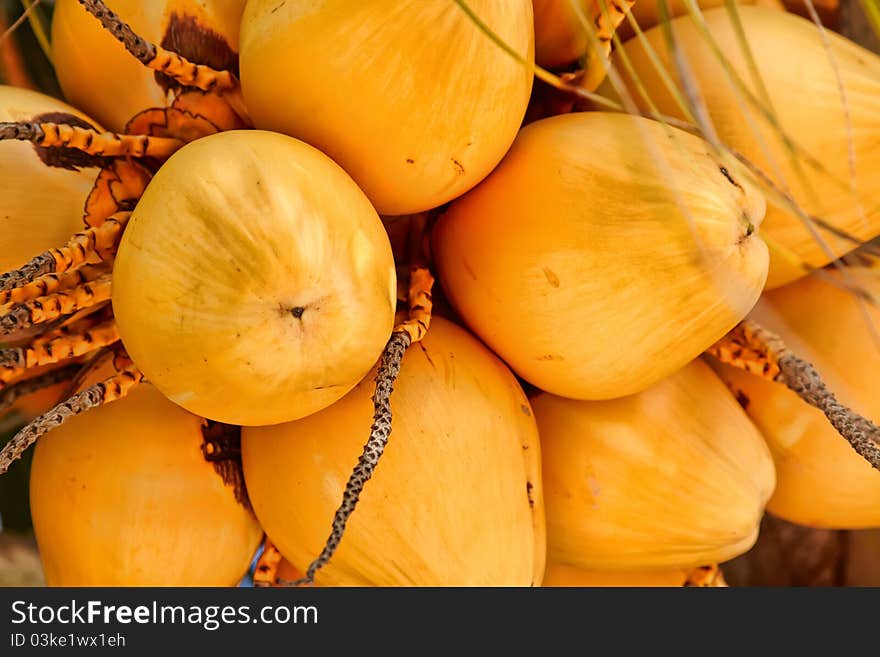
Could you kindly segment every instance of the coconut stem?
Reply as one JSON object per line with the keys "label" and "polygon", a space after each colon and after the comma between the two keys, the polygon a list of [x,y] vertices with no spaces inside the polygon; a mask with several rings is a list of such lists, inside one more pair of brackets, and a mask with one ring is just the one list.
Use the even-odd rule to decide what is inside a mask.
{"label": "coconut stem", "polygon": [[130,135],[105,132],[70,124],[49,122],[0,122],[0,140],[13,140],[26,141],[43,148],[60,148],[75,149],[87,154],[102,157],[122,156],[127,157],[150,157],[166,159],[182,146],[183,142],[179,139],[145,135]]}
{"label": "coconut stem", "polygon": [[107,267],[86,265],[82,267],[58,274],[53,273],[42,276],[24,286],[10,290],[0,292],[0,305],[18,305],[62,290],[66,290],[83,284],[98,277],[103,272],[107,271]]}
{"label": "coconut stem", "polygon": [[45,136],[37,123],[21,122],[0,122],[0,140],[12,140],[27,141],[37,143]]}
{"label": "coconut stem", "polygon": [[14,307],[7,313],[0,316],[0,335],[11,335],[39,324],[44,324],[57,318],[91,308],[110,300],[112,283],[111,274],[105,273],[90,281],[86,281],[71,288],[28,300]]}
{"label": "coconut stem", "polygon": [[124,397],[132,388],[143,380],[143,374],[135,369],[130,369],[97,383],[74,395],[44,414],[39,416],[19,431],[0,452],[0,475],[5,474],[13,462],[19,459],[27,449],[43,435],[74,417],[91,409]]}
{"label": "coconut stem", "polygon": [[0,291],[6,291],[21,287],[32,281],[40,276],[55,271],[56,262],[50,253],[46,252],[37,256],[18,269],[6,273],[0,274]]}
{"label": "coconut stem", "polygon": [[839,402],[827,386],[813,365],[792,353],[778,336],[751,320],[745,320],[712,347],[707,352],[721,361],[771,381],[784,384],[808,404],[822,411],[831,424],[850,444],[854,450],[875,468],[880,470],[880,427]]}
{"label": "coconut stem", "polygon": [[71,381],[76,377],[82,366],[78,364],[72,364],[52,370],[43,374],[20,382],[10,386],[0,394],[0,413],[7,411],[21,398],[35,392],[64,382]]}
{"label": "coconut stem", "polygon": [[409,308],[407,319],[395,328],[396,332],[406,332],[410,338],[410,344],[421,341],[428,331],[433,310],[432,290],[434,282],[433,276],[426,266],[417,265],[410,268],[408,290],[407,295]]}
{"label": "coconut stem", "polygon": [[91,14],[137,59],[146,66],[170,77],[185,86],[195,87],[204,91],[230,91],[239,89],[238,80],[231,72],[216,70],[210,67],[192,62],[178,54],[151,43],[138,36],[120,17],[108,8],[102,0],[79,0],[80,4]]}
{"label": "coconut stem", "polygon": [[376,378],[376,389],[372,399],[374,406],[374,415],[369,438],[344,490],[342,502],[334,516],[331,532],[320,555],[310,564],[303,579],[298,580],[292,584],[297,586],[313,583],[316,572],[331,559],[341,540],[348,520],[355,508],[365,484],[371,478],[388,442],[392,427],[392,413],[390,401],[394,383],[400,371],[403,357],[411,342],[409,333],[402,331],[394,331],[382,355]]}
{"label": "coconut stem", "polygon": [[126,49],[131,54],[143,64],[147,65],[156,57],[156,47],[136,34],[118,15],[107,7],[103,0],[79,0],[80,4],[92,15],[100,21],[103,27],[111,33]]}
{"label": "coconut stem", "polygon": [[119,341],[119,333],[114,319],[112,318],[97,324],[87,321],[78,322],[68,327],[64,327],[40,336],[24,347],[12,347],[0,350],[0,368],[21,369],[53,364],[71,358],[83,356],[100,348],[114,344]]}
{"label": "coconut stem", "polygon": [[347,521],[353,512],[365,484],[371,477],[386,447],[392,428],[392,415],[390,401],[394,383],[400,371],[403,357],[410,345],[423,339],[429,329],[433,307],[432,294],[434,278],[427,266],[415,263],[410,268],[407,292],[408,302],[408,318],[395,327],[382,355],[376,377],[376,389],[372,399],[374,406],[374,415],[370,436],[345,488],[343,500],[334,517],[331,532],[319,557],[311,563],[304,578],[291,583],[295,586],[313,583],[316,572],[329,561],[341,541]]}
{"label": "coconut stem", "polygon": [[63,273],[83,265],[94,255],[103,260],[108,259],[115,251],[131,212],[121,211],[108,217],[99,225],[88,228],[71,236],[65,246],[47,251],[37,256],[20,268],[0,275],[0,293],[25,286],[41,276],[52,273]]}

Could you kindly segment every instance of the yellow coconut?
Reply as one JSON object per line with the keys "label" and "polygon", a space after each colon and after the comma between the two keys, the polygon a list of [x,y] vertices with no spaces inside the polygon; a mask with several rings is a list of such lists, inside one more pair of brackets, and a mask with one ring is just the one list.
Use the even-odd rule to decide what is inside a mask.
{"label": "yellow coconut", "polygon": [[[880,131],[880,57],[830,31],[823,37],[811,21],[791,14],[761,7],[739,7],[739,13],[747,41],[761,76],[761,85],[756,84],[735,29],[724,7],[704,12],[707,27],[731,68],[759,106],[752,103],[731,79],[696,24],[687,16],[672,21],[675,37],[720,139],[755,163],[780,189],[787,189],[805,213],[817,217],[861,242],[880,233],[880,153],[876,136]],[[853,248],[857,243],[806,222],[776,197],[768,193],[768,208],[763,230],[772,248],[768,289],[805,275],[804,264],[818,267]],[[683,119],[685,115],[663,83],[640,39],[628,40],[624,49],[647,92],[660,111]],[[661,26],[649,31],[646,38],[673,79],[680,79]],[[648,109],[621,66],[621,70],[637,103]],[[774,127],[765,113],[771,109],[782,131]]]}
{"label": "yellow coconut", "polygon": [[444,291],[467,324],[523,378],[545,390],[568,397],[587,399],[613,398],[640,391],[683,366],[725,334],[751,309],[765,282],[768,250],[757,233],[766,206],[762,196],[735,167],[716,158],[706,143],[691,135],[644,119],[621,114],[588,112],[547,118],[524,127],[502,164],[478,187],[452,204],[433,230],[433,250]]}
{"label": "yellow coconut", "polygon": [[263,534],[251,512],[242,505],[202,453],[204,421],[169,402],[154,387],[144,384],[132,391],[128,397],[73,418],[41,439],[37,445],[31,472],[30,499],[34,528],[49,586],[234,586],[244,575]]}
{"label": "yellow coconut", "polygon": [[[425,339],[408,349],[392,395],[393,425],[389,444],[372,478],[367,482],[337,552],[315,578],[318,585],[499,585],[526,586],[539,583],[544,569],[544,525],[539,446],[534,418],[524,393],[508,369],[465,330],[436,317]],[[282,425],[243,429],[242,451],[246,482],[255,511],[268,536],[294,567],[303,573],[323,546],[351,470],[360,456],[373,416],[374,376],[368,376],[347,396],[329,408],[298,421]]]}
{"label": "yellow coconut", "polygon": [[[52,25],[52,42],[55,70],[66,98],[99,119],[109,129],[120,131],[135,114],[149,108],[168,105],[169,80],[142,65],[76,0],[56,0]],[[173,51],[197,63],[235,72],[238,67],[238,35],[241,16],[246,0],[105,0],[105,4],[144,39]]]}
{"label": "yellow coconut", "polygon": [[[290,134],[320,148],[348,171],[382,214],[397,215],[427,210],[459,196],[490,172],[509,147],[524,116],[532,81],[532,71],[495,44],[456,3],[419,0],[373,0],[366,2],[331,0],[315,3],[250,0],[244,13],[241,30],[241,77],[245,101],[257,127]],[[484,23],[530,64],[533,59],[533,20],[530,0],[471,0],[468,4]]]}
{"label": "yellow coconut", "polygon": [[283,135],[261,131],[227,131],[192,142],[169,159],[155,175],[133,213],[120,244],[113,271],[113,307],[123,343],[139,368],[156,387],[187,410],[214,420],[243,425],[273,424],[298,418],[332,404],[356,385],[377,359],[390,335],[396,302],[396,275],[389,241],[378,215],[358,187],[335,163],[309,145]]}
{"label": "yellow coconut", "polygon": [[[83,228],[82,218],[85,201],[93,186],[99,161],[77,152],[66,152],[56,148],[46,149],[24,142],[5,140],[0,142],[0,179],[4,182],[0,201],[0,271],[7,271],[20,266],[41,252],[65,244],[70,235]],[[68,123],[82,127],[98,127],[96,123],[76,109],[58,100],[31,90],[0,85],[0,122],[41,121]]]}
{"label": "yellow coconut", "polygon": [[697,359],[680,371],[638,395],[602,402],[575,401],[544,393],[531,400],[541,436],[549,560],[589,570],[650,570],[685,569],[730,559],[747,551],[755,542],[763,509],[774,487],[773,462],[764,440],[727,389],[706,364]]}
{"label": "yellow coconut", "polygon": [[[771,512],[789,521],[816,527],[847,529],[880,527],[880,473],[858,455],[834,429],[820,411],[809,406],[783,385],[767,381],[723,365],[718,371],[739,393],[747,412],[766,438],[773,454],[778,475],[777,488],[767,507]],[[880,422],[880,409],[875,374],[880,366],[876,329],[880,324],[880,311],[872,304],[858,298],[845,287],[850,284],[866,291],[876,299],[880,297],[880,280],[877,272],[860,268],[849,268],[844,275],[826,271],[821,277],[814,275],[764,295],[751,315],[756,321],[781,336],[792,351],[813,364],[840,401],[874,422]]]}

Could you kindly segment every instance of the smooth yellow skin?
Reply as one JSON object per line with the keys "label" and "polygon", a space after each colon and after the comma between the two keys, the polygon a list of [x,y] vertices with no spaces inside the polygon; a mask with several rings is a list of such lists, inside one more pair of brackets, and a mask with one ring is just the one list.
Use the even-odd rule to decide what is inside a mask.
{"label": "smooth yellow skin", "polygon": [[[822,38],[812,21],[787,13],[760,7],[741,7],[738,12],[780,125],[798,147],[796,155],[786,148],[782,137],[730,80],[691,18],[685,17],[673,21],[676,38],[721,140],[751,160],[781,188],[787,188],[805,211],[864,241],[880,233],[880,57],[829,31],[826,33],[834,58],[830,60]],[[767,288],[776,287],[807,274],[801,263],[819,267],[831,261],[827,248],[837,256],[854,248],[853,242],[819,229],[824,248],[800,218],[768,193],[767,215],[763,229],[769,243],[780,246],[772,251]],[[704,12],[706,23],[729,63],[749,90],[760,98],[735,31],[724,8]],[[664,113],[682,118],[684,114],[666,89],[639,40],[628,40],[625,50],[653,102]],[[678,80],[677,70],[665,45],[663,29],[659,26],[646,34],[672,78]],[[852,126],[855,178],[851,181],[847,122]],[[842,104],[835,65],[845,90],[848,114]],[[621,66],[621,74],[635,90]],[[638,93],[632,93],[637,103],[641,103]],[[817,160],[825,170],[812,163]]]}
{"label": "smooth yellow skin", "polygon": [[554,68],[570,64],[583,56],[588,48],[588,34],[582,23],[581,15],[590,21],[595,0],[533,0],[535,27],[535,55],[536,63],[543,67]]}
{"label": "smooth yellow skin", "polygon": [[120,245],[113,273],[113,306],[124,346],[149,380],[168,397],[193,413],[230,424],[263,425],[293,420],[326,407],[347,393],[369,370],[385,346],[393,325],[397,281],[389,241],[379,218],[361,191],[335,163],[311,146],[284,135],[260,131],[228,131],[197,140],[177,152],[154,177],[132,215]]}
{"label": "smooth yellow skin", "polygon": [[252,514],[235,500],[233,492],[201,454],[203,420],[172,405],[154,387],[144,384],[134,389],[128,397],[74,418],[40,439],[36,448],[31,473],[30,498],[33,521],[47,582],[51,586],[235,586],[245,573],[263,533]]}
{"label": "smooth yellow skin", "polygon": [[763,509],[775,485],[773,462],[765,442],[730,393],[707,365],[697,359],[675,374],[638,395],[610,401],[588,402],[570,400],[543,393],[532,400],[542,445],[549,560],[585,569],[649,570],[687,568],[728,560],[748,550],[755,542]]}
{"label": "smooth yellow skin", "polygon": [[[765,437],[773,454],[778,475],[777,488],[767,507],[771,512],[787,520],[809,526],[840,529],[880,527],[880,474],[861,458],[833,428],[821,412],[807,405],[783,385],[765,381],[729,367],[719,369],[723,377],[746,396],[748,413]],[[880,310],[870,303],[859,301],[841,285],[855,285],[877,298],[880,293],[878,273],[851,267],[845,277],[829,271],[822,274],[833,278],[829,281],[812,276],[764,295],[752,315],[756,321],[781,336],[793,353],[813,363],[839,401],[875,422],[880,422],[880,405],[876,376],[880,362],[875,330],[880,324]]]}
{"label": "smooth yellow skin", "polygon": [[[243,17],[241,31],[241,80],[246,104],[257,127],[290,134],[320,148],[348,171],[382,214],[396,215],[428,210],[459,196],[486,176],[507,151],[523,119],[531,88],[532,72],[491,41],[452,0],[332,0],[280,3],[275,0],[249,0]],[[470,0],[469,5],[485,23],[530,63],[533,59],[533,20],[530,0]]]}
{"label": "smooth yellow skin", "polygon": [[[139,62],[75,0],[56,0],[52,25],[52,45],[55,70],[66,98],[99,119],[109,129],[120,132],[134,115],[149,108],[166,106],[169,100],[164,90],[156,81],[154,73]],[[200,25],[223,38],[233,51],[237,51],[240,21],[246,0],[105,0],[105,4],[122,18],[139,36],[156,45],[161,45],[172,14],[194,17]]]}
{"label": "smooth yellow skin", "polygon": [[547,564],[542,587],[682,587],[687,579],[687,572],[677,569],[653,571],[616,571],[586,570],[563,564],[552,562]]}
{"label": "smooth yellow skin", "polygon": [[[35,256],[51,248],[62,246],[73,233],[83,229],[82,219],[85,201],[93,186],[98,170],[94,168],[74,170],[49,166],[41,160],[31,143],[4,140],[0,142],[0,179],[3,185],[3,192],[0,196],[0,271],[7,271],[19,267]],[[78,110],[58,100],[34,91],[21,88],[0,85],[0,121],[32,121],[35,117],[52,112],[67,113],[96,125],[93,121]]]}
{"label": "smooth yellow skin", "polygon": [[585,399],[613,398],[640,391],[683,366],[731,329],[753,307],[766,277],[767,249],[756,233],[746,234],[760,223],[764,210],[764,198],[728,163],[739,186],[729,183],[706,142],[678,130],[667,131],[658,123],[621,114],[591,112],[558,116],[533,123],[523,129],[504,161],[480,186],[453,204],[434,230],[433,251],[444,290],[467,324],[521,376],[542,389],[564,396]]}
{"label": "smooth yellow skin", "polygon": [[[521,586],[539,584],[544,562],[543,514],[541,480],[533,465],[540,463],[537,432],[528,401],[510,371],[471,335],[449,322],[435,317],[425,340],[408,349],[392,396],[393,428],[390,441],[372,479],[367,482],[337,552],[316,577],[318,585],[391,586],[502,585]],[[243,429],[242,452],[246,482],[255,511],[269,538],[298,570],[304,571],[322,549],[348,477],[363,449],[372,421],[373,373],[343,399],[324,411],[295,422],[273,427]]]}

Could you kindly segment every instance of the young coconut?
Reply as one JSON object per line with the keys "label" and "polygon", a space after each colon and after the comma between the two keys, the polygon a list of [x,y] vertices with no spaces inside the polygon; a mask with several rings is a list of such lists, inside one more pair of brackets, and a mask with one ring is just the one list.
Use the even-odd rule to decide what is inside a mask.
{"label": "young coconut", "polygon": [[113,307],[123,344],[148,379],[169,398],[193,413],[218,421],[244,425],[266,425],[298,419],[332,404],[357,384],[375,363],[392,330],[396,300],[396,276],[390,245],[380,219],[362,192],[340,167],[316,149],[291,137],[263,131],[228,131],[198,140],[182,148],[156,173],[134,211],[118,248],[113,274]]}
{"label": "young coconut", "polygon": [[30,496],[34,528],[49,586],[234,586],[244,576],[263,533],[248,507],[236,498],[236,490],[217,472],[222,455],[216,448],[219,425],[210,425],[167,401],[154,387],[144,384],[118,403],[102,407],[86,416],[76,417],[40,441],[35,452],[31,473]]}
{"label": "young coconut", "polygon": [[[687,16],[671,21],[677,55],[669,49],[665,27],[659,26],[645,33],[651,52],[637,38],[626,42],[624,51],[652,103],[662,113],[686,120],[687,114],[677,102],[654,65],[654,54],[659,58],[664,72],[684,88],[676,57],[687,62],[689,85],[701,96],[720,140],[747,158],[769,180],[776,192],[768,194],[768,210],[762,231],[776,248],[772,252],[767,288],[776,287],[806,274],[810,267],[820,267],[880,233],[880,154],[875,137],[880,129],[880,57],[832,32],[821,32],[810,20],[769,8],[744,6],[737,9],[751,56],[759,60],[760,81],[755,79],[738,31],[724,7],[706,11],[702,16],[715,44],[710,44],[698,24]],[[618,66],[631,94],[643,111],[649,108],[624,66]],[[724,64],[714,50],[715,45],[724,55]],[[795,212],[792,199],[803,212]]]}
{"label": "young coconut", "polygon": [[273,0],[250,0],[245,10],[241,27],[241,76],[245,101],[257,127],[290,134],[318,147],[346,169],[382,214],[397,215],[429,210],[459,196],[490,172],[509,147],[524,116],[532,83],[533,39],[532,5],[529,0],[471,0],[468,4],[478,17],[528,63],[524,65],[492,41],[462,9],[453,2],[426,2],[422,0],[373,0],[369,2],[330,0],[319,3],[280,3]]}
{"label": "young coconut", "polygon": [[[728,365],[721,365],[718,370],[737,395],[747,412],[766,438],[776,463],[778,485],[767,507],[774,514],[792,522],[815,527],[846,529],[880,527],[880,473],[842,441],[821,410],[811,407],[795,392],[782,385]],[[880,295],[880,282],[875,271],[853,267],[841,273],[823,272],[765,294],[750,316],[777,334],[798,354],[811,360],[841,401],[867,418],[880,422],[880,411],[875,374],[880,366],[876,329],[880,322],[880,312],[875,304]],[[866,292],[872,300],[860,297],[849,286]],[[857,425],[859,420],[849,419],[848,424]],[[768,367],[779,368],[766,360]]]}
{"label": "young coconut", "polygon": [[[2,140],[0,144],[0,178],[3,182],[3,193],[0,198],[0,272],[22,265],[34,255],[65,241],[69,236],[82,228],[82,211],[98,170],[104,163],[98,158],[61,148],[43,147],[17,141]],[[76,109],[51,97],[26,89],[0,85],[0,126],[14,122],[32,122],[47,121],[85,128],[100,129],[94,121]],[[0,127],[0,139],[4,130]]]}
{"label": "young coconut", "polygon": [[[96,117],[110,129],[121,132],[132,117],[146,109],[167,106],[178,87],[176,82],[162,73],[145,67],[125,50],[125,46],[92,17],[85,7],[99,4],[75,0],[56,0],[52,23],[52,43],[56,75],[67,99]],[[238,30],[246,0],[109,0],[106,5],[144,39],[185,57],[190,61],[238,74]]]}
{"label": "young coconut", "polygon": [[[294,423],[242,430],[242,461],[251,501],[268,536],[292,565],[320,585],[538,585],[544,566],[543,502],[540,474],[540,451],[535,424],[526,396],[506,367],[465,330],[437,317],[423,340],[406,352],[394,389],[394,438],[360,500],[357,513],[350,517],[347,532],[331,561],[311,562],[324,543],[328,522],[344,489],[350,466],[362,449],[359,434],[373,415],[373,378],[371,374],[338,403]],[[381,381],[383,372],[373,372]]]}
{"label": "young coconut", "polygon": [[525,126],[504,161],[482,184],[452,204],[433,232],[433,252],[444,291],[468,325],[523,378],[546,391],[579,399],[613,398],[641,391],[683,366],[731,329],[752,308],[765,282],[768,250],[755,231],[764,214],[764,199],[735,166],[716,157],[707,143],[692,135],[645,119],[622,114],[591,112],[550,117]]}
{"label": "young coconut", "polygon": [[590,570],[647,570],[684,569],[727,560],[746,552],[757,538],[759,524],[775,482],[772,458],[764,441],[729,391],[706,364],[699,360],[637,395],[603,402],[576,401],[543,393],[531,399],[541,438],[547,522],[548,554],[550,561]]}

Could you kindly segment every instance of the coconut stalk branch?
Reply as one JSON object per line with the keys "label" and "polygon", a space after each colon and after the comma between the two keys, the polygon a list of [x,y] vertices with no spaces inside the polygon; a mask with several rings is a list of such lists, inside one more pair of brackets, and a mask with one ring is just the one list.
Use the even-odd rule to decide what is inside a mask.
{"label": "coconut stalk branch", "polygon": [[414,343],[422,340],[429,328],[433,305],[431,291],[435,280],[427,267],[414,265],[411,269],[408,293],[409,312],[407,320],[395,327],[382,355],[376,377],[376,388],[373,396],[374,412],[369,438],[344,490],[342,502],[334,516],[331,532],[320,555],[309,565],[304,578],[293,582],[293,586],[313,584],[316,572],[329,561],[340,544],[346,525],[356,506],[365,485],[372,476],[387,445],[392,429],[391,396],[394,384],[399,374],[405,352]]}
{"label": "coconut stalk branch", "polygon": [[207,91],[233,90],[238,88],[238,81],[230,71],[219,71],[204,65],[194,63],[179,55],[147,41],[135,33],[130,26],[126,23],[101,0],[79,0],[80,4],[92,15],[125,47],[127,51],[145,66],[171,77],[181,84]]}
{"label": "coconut stalk branch", "polygon": [[376,378],[376,389],[372,399],[374,406],[374,414],[369,438],[344,490],[342,502],[334,515],[331,532],[320,555],[309,565],[304,578],[293,582],[294,586],[313,584],[317,571],[329,562],[341,542],[347,522],[354,511],[366,483],[372,476],[387,445],[392,429],[392,412],[390,400],[394,384],[400,371],[404,354],[411,344],[410,333],[403,331],[394,331],[382,355]]}
{"label": "coconut stalk branch", "polygon": [[135,368],[131,367],[103,381],[97,383],[75,394],[46,413],[39,416],[19,431],[0,452],[0,475],[5,474],[11,465],[23,455],[25,451],[41,437],[53,429],[63,424],[72,418],[91,409],[119,399],[127,395],[131,389],[143,380],[143,374]]}
{"label": "coconut stalk branch", "polygon": [[841,403],[829,389],[814,366],[791,352],[780,337],[751,320],[744,320],[706,352],[720,361],[771,381],[785,385],[808,404],[822,411],[831,424],[850,444],[854,450],[876,469],[880,470],[880,427]]}

